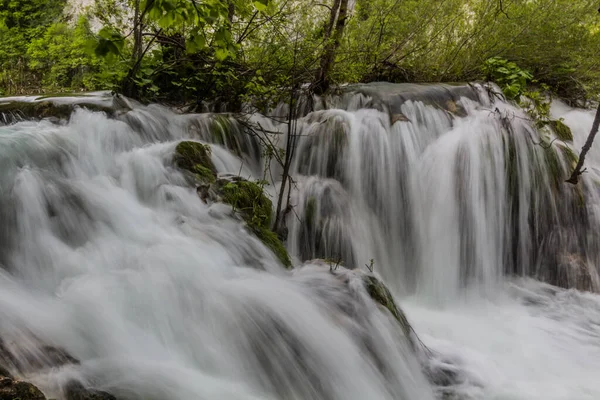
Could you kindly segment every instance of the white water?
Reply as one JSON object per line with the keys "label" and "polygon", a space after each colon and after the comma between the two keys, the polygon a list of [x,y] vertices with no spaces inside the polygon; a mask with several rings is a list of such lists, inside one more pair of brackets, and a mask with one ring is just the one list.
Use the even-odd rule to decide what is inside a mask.
{"label": "white water", "polygon": [[[431,399],[444,391],[466,399],[539,400],[599,399],[600,391],[600,296],[556,289],[532,280],[502,278],[506,272],[530,275],[547,269],[543,245],[545,228],[583,230],[564,221],[575,218],[562,208],[572,200],[571,192],[554,193],[545,171],[544,150],[531,143],[537,138],[524,121],[512,117],[510,131],[504,130],[500,115],[523,115],[507,103],[482,101],[460,100],[469,116],[451,119],[446,112],[415,102],[405,102],[401,112],[411,121],[392,124],[387,110],[368,109],[369,99],[360,96],[336,103],[341,109],[319,111],[298,122],[304,136],[295,165],[298,188],[292,199],[300,218],[290,218],[288,247],[293,255],[301,258],[341,256],[348,264],[361,266],[374,259],[375,269],[399,297],[416,332],[432,352],[432,365],[456,371],[457,385],[447,388],[431,388],[397,326],[371,303],[349,273],[350,285],[321,267],[308,266],[289,273],[277,265],[274,256],[230,217],[226,205],[204,205],[171,163],[173,148],[181,138],[212,140],[205,117],[178,117],[159,107],[137,107],[122,121],[109,120],[101,114],[78,111],[66,126],[31,121],[0,128],[0,261],[8,271],[0,275],[0,338],[23,343],[32,335],[49,344],[64,348],[82,364],[34,372],[27,376],[50,396],[61,397],[60,384],[73,376],[125,399]],[[220,172],[262,177],[261,162],[247,152],[243,162],[224,148],[213,145],[213,159]],[[513,139],[519,174],[516,189],[520,207],[516,212],[506,200],[510,188],[506,173],[508,137]],[[556,110],[574,130],[577,149],[592,122],[587,112],[562,109]],[[316,209],[316,228],[307,228],[302,213],[311,201]],[[255,115],[265,128],[285,132],[284,127]],[[326,135],[339,129],[343,128],[342,146]],[[531,224],[528,213],[532,201],[538,215]],[[586,247],[588,260],[598,255]],[[587,218],[595,225],[593,206]],[[519,233],[516,246],[511,243],[515,231]]]}

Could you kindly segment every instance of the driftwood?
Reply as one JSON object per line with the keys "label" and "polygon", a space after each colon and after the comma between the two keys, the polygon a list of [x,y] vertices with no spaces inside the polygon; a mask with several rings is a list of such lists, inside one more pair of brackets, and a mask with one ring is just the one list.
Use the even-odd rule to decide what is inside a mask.
{"label": "driftwood", "polygon": [[600,104],[599,104],[591,130],[583,147],[582,148],[577,165],[569,178],[566,182],[576,185],[578,181],[579,176],[587,170],[583,166],[585,159],[586,155],[591,148],[592,144],[600,126]]}

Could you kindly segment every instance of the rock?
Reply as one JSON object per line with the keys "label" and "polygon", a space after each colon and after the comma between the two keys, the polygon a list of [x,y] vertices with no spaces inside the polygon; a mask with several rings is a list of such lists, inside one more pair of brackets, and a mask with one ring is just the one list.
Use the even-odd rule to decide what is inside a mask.
{"label": "rock", "polygon": [[343,179],[344,173],[344,158],[346,154],[349,141],[350,123],[346,118],[340,115],[333,115],[328,111],[314,112],[306,118],[311,125],[309,129],[302,134],[306,134],[301,143],[297,153],[299,158],[298,167],[298,172],[303,175],[310,176],[316,175],[324,177],[339,179]]}
{"label": "rock", "polygon": [[5,377],[0,380],[0,400],[46,400],[46,398],[42,392],[38,388],[32,384],[27,382],[18,381]]}
{"label": "rock", "polygon": [[209,184],[214,182],[216,178],[216,169],[211,158],[211,147],[198,142],[188,141],[183,141],[177,145],[173,159],[174,164],[179,168],[188,172],[192,173],[197,180],[202,183]]}
{"label": "rock", "polygon": [[558,139],[564,141],[569,142],[573,142],[573,135],[571,130],[565,123],[560,120],[552,120],[548,121],[544,121],[541,123],[550,127]]}
{"label": "rock", "polygon": [[391,125],[395,124],[397,122],[410,122],[410,120],[405,115],[401,113],[399,113],[391,115]]}
{"label": "rock", "polygon": [[575,288],[582,291],[589,291],[591,292],[597,289],[597,285],[594,272],[595,270],[581,255],[574,253],[568,253],[564,252],[558,255],[557,276],[555,282],[550,282],[560,287],[567,288]]}
{"label": "rock", "polygon": [[[44,344],[33,336],[22,338],[25,345],[21,345],[15,340],[8,342],[0,339],[0,400],[46,400],[45,396],[37,387],[30,383],[16,380],[9,371],[9,367],[21,374],[36,374],[50,368],[55,368],[67,365],[76,365],[80,362],[68,354],[64,349]],[[117,400],[111,394],[101,391],[86,388],[80,383],[76,381],[69,381],[63,388],[65,400]]]}
{"label": "rock", "polygon": [[65,398],[67,400],[117,400],[114,396],[106,392],[92,389],[85,388],[80,382],[76,381],[69,381],[64,388]]}
{"label": "rock", "polygon": [[399,324],[404,334],[415,348],[417,337],[404,313],[396,304],[394,299],[389,290],[381,280],[372,273],[366,272],[359,269],[344,266],[344,260],[334,260],[318,259],[307,262],[307,264],[328,267],[332,273],[339,273],[344,274],[351,273],[359,277],[368,296],[386,312],[390,314]]}
{"label": "rock", "polygon": [[117,108],[112,104],[106,102],[92,97],[88,98],[83,96],[70,102],[63,102],[57,97],[40,98],[30,101],[8,101],[0,102],[0,116],[5,115],[0,120],[8,123],[12,123],[21,120],[36,120],[50,118],[55,121],[69,119],[70,115],[78,108],[84,108],[93,111],[100,111],[112,116],[117,112]]}
{"label": "rock", "polygon": [[463,106],[453,100],[447,100],[445,103],[445,109],[452,114],[457,116],[460,117],[466,117],[467,113]]}
{"label": "rock", "polygon": [[218,192],[223,202],[232,206],[234,210],[246,223],[248,227],[277,257],[285,267],[290,268],[292,264],[286,249],[276,233],[270,230],[272,214],[272,202],[264,193],[263,189],[258,183],[245,180],[239,177],[228,178],[219,178],[216,183]]}
{"label": "rock", "polygon": [[210,157],[210,146],[191,141],[185,141],[178,144],[173,157],[174,164],[180,169],[192,174],[189,182],[196,185],[196,190],[201,200],[206,203],[222,202],[231,206],[235,214],[243,220],[250,231],[267,246],[286,268],[291,268],[292,264],[288,252],[278,236],[270,229],[273,210],[271,201],[264,193],[263,188],[259,182],[252,182],[238,176],[232,175],[217,176],[216,169]]}
{"label": "rock", "polygon": [[39,371],[49,368],[54,368],[71,364],[79,364],[79,361],[72,357],[63,349],[44,344],[35,337],[28,337],[20,344],[15,340],[8,342],[0,338],[0,366],[5,367],[0,369],[0,374],[7,376],[11,375],[2,373],[12,370],[22,374]]}
{"label": "rock", "polygon": [[396,320],[398,322],[407,338],[411,338],[414,333],[410,324],[404,313],[396,304],[391,294],[386,286],[378,278],[371,274],[365,274],[363,277],[363,283],[367,292],[373,301],[384,307]]}

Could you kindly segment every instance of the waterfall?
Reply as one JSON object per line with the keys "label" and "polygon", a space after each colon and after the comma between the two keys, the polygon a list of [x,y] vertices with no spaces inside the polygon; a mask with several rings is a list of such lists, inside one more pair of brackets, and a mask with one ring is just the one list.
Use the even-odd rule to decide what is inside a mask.
{"label": "waterfall", "polygon": [[[63,398],[66,385],[73,379],[123,399],[435,399],[598,399],[600,391],[596,376],[600,368],[600,297],[588,291],[600,290],[598,275],[600,216],[598,209],[600,151],[591,152],[581,188],[564,184],[594,116],[554,101],[552,113],[571,127],[574,141],[560,140],[550,128],[536,129],[525,112],[494,94],[496,88],[479,85],[443,86],[373,84],[350,87],[326,98],[308,99],[297,121],[298,146],[291,167],[293,182],[285,217],[286,245],[296,267],[285,271],[272,252],[233,216],[229,205],[202,201],[182,170],[172,163],[176,146],[184,139],[210,144],[212,162],[220,176],[233,175],[266,182],[265,191],[275,204],[282,169],[272,153],[289,141],[285,105],[264,114],[178,114],[164,107],[120,99],[116,109],[106,93],[87,101],[103,108],[75,107],[68,120],[30,120],[21,114],[0,114],[0,202],[0,349],[13,346],[21,356],[18,374],[42,389],[48,398]],[[422,354],[387,311],[373,302],[360,279],[372,269],[395,295],[424,346]],[[50,366],[39,351],[40,343],[63,350],[79,362]],[[439,370],[446,380],[430,378]]]}

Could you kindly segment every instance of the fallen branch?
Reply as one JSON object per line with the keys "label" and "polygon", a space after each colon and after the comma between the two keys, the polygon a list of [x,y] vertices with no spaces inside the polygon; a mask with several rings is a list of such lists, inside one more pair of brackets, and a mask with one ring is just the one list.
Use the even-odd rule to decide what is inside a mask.
{"label": "fallen branch", "polygon": [[578,181],[579,176],[584,173],[586,169],[582,168],[584,163],[586,155],[591,148],[592,144],[600,126],[600,104],[599,104],[591,130],[583,147],[579,156],[578,162],[574,170],[569,179],[566,180],[566,182],[576,185]]}

